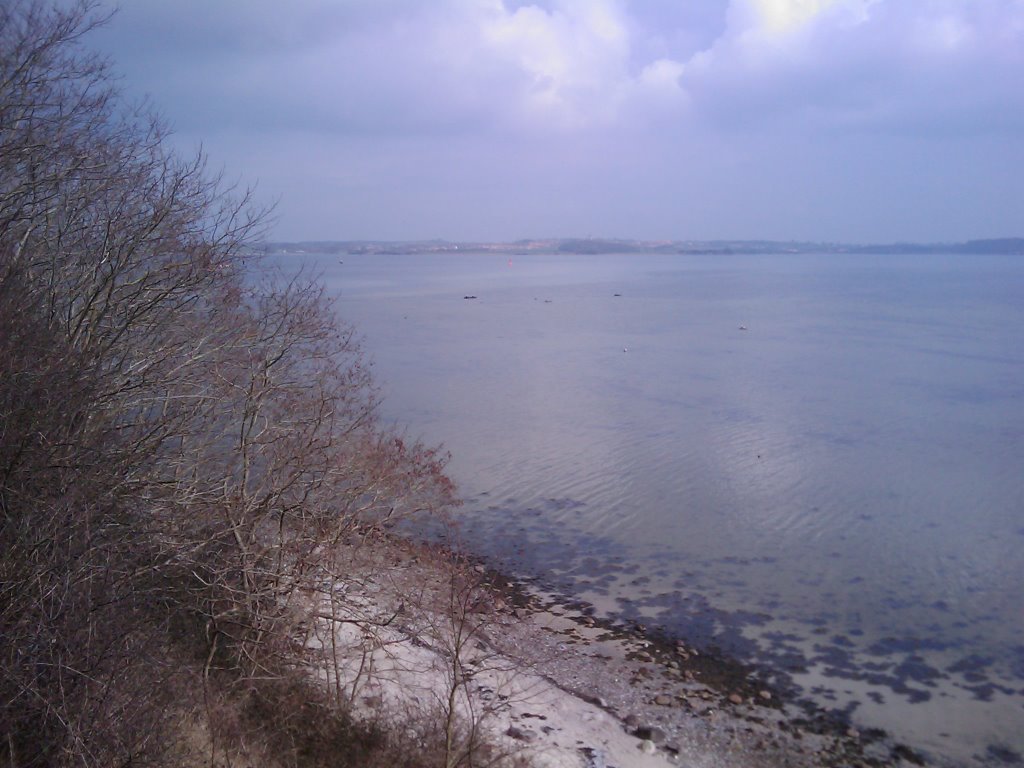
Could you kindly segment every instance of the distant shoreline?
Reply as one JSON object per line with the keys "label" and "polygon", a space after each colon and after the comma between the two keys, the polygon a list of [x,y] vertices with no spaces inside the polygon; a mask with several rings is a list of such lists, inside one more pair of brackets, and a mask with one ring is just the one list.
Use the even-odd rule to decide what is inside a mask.
{"label": "distant shoreline", "polygon": [[816,253],[829,254],[899,255],[904,254],[967,255],[1024,255],[1024,237],[979,239],[950,243],[914,243],[856,244],[798,241],[742,240],[667,240],[651,241],[592,238],[532,239],[509,242],[459,242],[443,240],[415,241],[322,241],[268,242],[263,247],[271,255],[299,255],[313,253],[343,255],[397,255],[465,253],[494,253],[510,256],[534,254],[565,254],[588,255],[613,254],[739,255]]}

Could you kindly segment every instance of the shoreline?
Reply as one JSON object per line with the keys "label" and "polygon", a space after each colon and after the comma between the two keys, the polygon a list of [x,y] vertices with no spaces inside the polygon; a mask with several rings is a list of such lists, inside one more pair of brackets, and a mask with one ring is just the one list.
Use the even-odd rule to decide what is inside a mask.
{"label": "shoreline", "polygon": [[[678,765],[730,768],[834,768],[840,766],[926,766],[925,757],[878,730],[861,731],[765,682],[757,670],[726,656],[701,650],[638,626],[592,616],[593,608],[578,600],[542,591],[530,583],[487,566],[479,558],[462,556],[440,547],[389,538],[362,551],[363,570],[344,586],[357,613],[341,620],[330,641],[356,712],[371,720],[448,702],[482,739],[484,764],[528,765],[549,768],[660,768]],[[371,617],[391,616],[385,623]]]}
{"label": "shoreline", "polygon": [[[670,756],[682,752],[672,740],[704,732],[713,751],[716,737],[727,736],[728,744],[719,743],[716,748],[744,754],[745,764],[826,766],[853,765],[929,765],[928,758],[879,729],[858,729],[842,716],[829,712],[764,679],[770,672],[744,663],[717,650],[698,650],[683,640],[633,622],[593,616],[594,607],[577,597],[546,591],[526,581],[480,564],[489,583],[505,596],[512,610],[558,641],[580,650],[578,662],[553,666],[552,680],[568,693],[594,703],[615,717],[629,734],[640,737],[653,728],[662,732],[660,744]],[[579,667],[605,662],[622,671],[628,693],[614,677],[589,678]],[[704,724],[694,728],[694,719]],[[581,678],[589,688],[580,687]]]}

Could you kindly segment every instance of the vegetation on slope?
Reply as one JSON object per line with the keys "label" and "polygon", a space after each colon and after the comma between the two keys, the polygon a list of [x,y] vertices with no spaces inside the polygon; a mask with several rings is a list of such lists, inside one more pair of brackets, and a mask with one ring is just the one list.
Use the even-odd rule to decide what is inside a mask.
{"label": "vegetation on slope", "polygon": [[263,273],[246,259],[267,218],[245,191],[228,188],[206,172],[203,156],[185,159],[168,150],[164,126],[149,111],[127,108],[114,88],[108,63],[84,51],[79,41],[99,22],[96,4],[13,0],[0,7],[0,764],[14,766],[167,764],[191,732],[212,763],[230,762],[217,734],[257,733],[282,764],[358,764],[386,740],[380,733],[358,732],[295,672],[308,660],[302,630],[334,597],[333,585],[347,573],[341,543],[414,512],[443,510],[453,499],[441,456],[384,429],[375,417],[375,392],[352,330],[339,323],[314,280]]}

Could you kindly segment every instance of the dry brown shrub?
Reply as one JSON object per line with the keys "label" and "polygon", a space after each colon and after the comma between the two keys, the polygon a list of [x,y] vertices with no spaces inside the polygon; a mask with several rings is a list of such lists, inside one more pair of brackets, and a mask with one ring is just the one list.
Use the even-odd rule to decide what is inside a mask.
{"label": "dry brown shrub", "polygon": [[[295,685],[293,672],[304,661],[298,637],[309,618],[307,596],[347,571],[335,545],[345,536],[452,503],[441,454],[382,428],[375,416],[375,395],[353,330],[339,323],[315,280],[264,273],[260,280],[249,256],[266,219],[247,191],[232,190],[207,173],[203,156],[184,160],[167,149],[162,123],[147,110],[131,110],[118,98],[107,63],[80,47],[80,39],[99,23],[98,3],[13,0],[0,5],[0,643],[0,761],[16,766],[157,764],[167,756],[175,718],[190,716],[189,684],[203,690],[210,738],[232,730],[298,761],[299,735],[326,755],[344,742],[357,751],[368,736],[325,714],[321,700]],[[290,713],[316,714],[320,731],[301,730]]]}

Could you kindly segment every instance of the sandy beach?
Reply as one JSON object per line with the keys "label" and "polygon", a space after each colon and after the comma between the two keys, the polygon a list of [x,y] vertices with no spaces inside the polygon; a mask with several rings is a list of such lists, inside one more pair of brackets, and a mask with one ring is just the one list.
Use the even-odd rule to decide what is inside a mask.
{"label": "sandy beach", "polygon": [[309,648],[335,654],[339,665],[323,675],[328,684],[344,688],[360,718],[389,720],[417,714],[455,712],[461,728],[479,743],[473,758],[482,765],[495,764],[572,768],[671,766],[759,766],[922,765],[922,758],[878,732],[860,733],[848,725],[786,700],[785,695],[759,683],[757,674],[737,662],[678,642],[650,638],[642,628],[593,618],[585,606],[573,606],[478,564],[464,563],[451,571],[444,557],[419,547],[393,543],[359,550],[353,578],[335,588],[345,593],[346,613],[323,619],[310,635]]}

